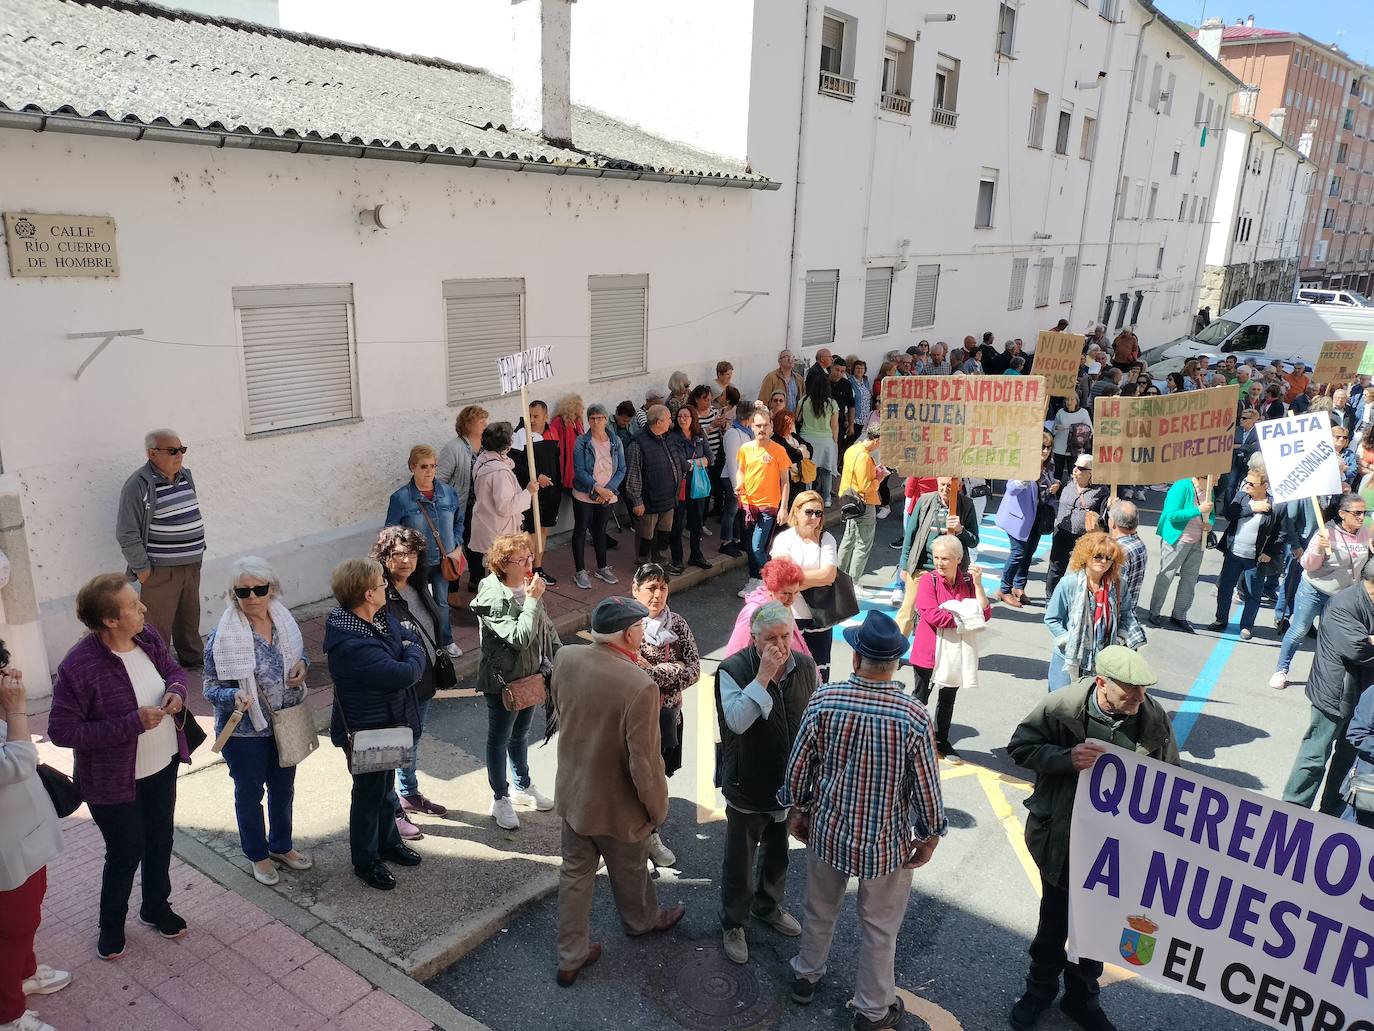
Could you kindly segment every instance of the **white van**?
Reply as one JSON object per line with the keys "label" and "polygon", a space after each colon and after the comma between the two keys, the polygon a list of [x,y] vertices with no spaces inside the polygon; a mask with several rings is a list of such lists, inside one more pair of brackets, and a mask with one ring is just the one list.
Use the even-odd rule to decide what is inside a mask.
{"label": "white van", "polygon": [[1355,290],[1311,287],[1302,287],[1297,290],[1295,299],[1299,302],[1310,304],[1325,304],[1348,307],[1374,307],[1374,302]]}
{"label": "white van", "polygon": [[1303,362],[1310,368],[1314,366],[1323,343],[1330,340],[1365,340],[1374,344],[1374,308],[1265,301],[1244,301],[1223,314],[1200,332],[1146,350],[1143,355],[1153,378],[1161,379],[1169,372],[1181,369],[1187,358],[1202,354],[1214,356],[1235,354],[1240,361],[1253,356],[1262,367],[1274,360]]}

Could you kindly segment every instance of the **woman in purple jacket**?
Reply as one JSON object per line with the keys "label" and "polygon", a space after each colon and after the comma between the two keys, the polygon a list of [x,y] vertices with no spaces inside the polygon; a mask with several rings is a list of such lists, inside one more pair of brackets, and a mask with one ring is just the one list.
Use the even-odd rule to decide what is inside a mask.
{"label": "woman in purple jacket", "polygon": [[1061,482],[1056,478],[1052,433],[1043,432],[1041,454],[1042,464],[1040,476],[1036,481],[1008,480],[1006,491],[993,522],[1008,535],[1010,553],[1004,567],[996,600],[1021,609],[1030,567],[1043,532],[1038,514],[1042,506],[1048,505],[1052,513]]}
{"label": "woman in purple jacket", "polygon": [[71,649],[58,669],[47,730],[53,743],[74,750],[76,783],[106,844],[99,913],[98,955],[109,961],[125,952],[125,921],[135,873],[142,864],[142,902],[138,919],[170,940],[187,934],[187,923],[171,909],[169,867],[172,849],[177,765],[190,759],[184,733],[186,676],[155,629],[145,623],[146,609],[128,580],[121,574],[100,574],[81,588],[76,599],[76,615],[91,632]]}

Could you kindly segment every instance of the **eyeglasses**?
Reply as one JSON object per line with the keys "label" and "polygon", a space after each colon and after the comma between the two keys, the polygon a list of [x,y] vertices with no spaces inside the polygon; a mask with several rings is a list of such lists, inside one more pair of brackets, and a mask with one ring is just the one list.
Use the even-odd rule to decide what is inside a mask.
{"label": "eyeglasses", "polygon": [[1114,555],[1107,553],[1095,553],[1092,557],[1094,562],[1110,562],[1114,561],[1115,557]]}
{"label": "eyeglasses", "polygon": [[235,587],[233,590],[236,597],[240,599],[247,599],[251,595],[259,597],[266,597],[270,592],[271,588],[271,584],[262,584],[249,587]]}
{"label": "eyeglasses", "polygon": [[1357,517],[1362,520],[1368,516],[1367,510],[1350,510],[1343,514],[1345,514],[1353,517]]}
{"label": "eyeglasses", "polygon": [[190,449],[186,446],[178,447],[158,447],[150,448],[149,451],[163,452],[170,456],[175,456],[184,454]]}
{"label": "eyeglasses", "polygon": [[824,515],[823,509],[812,509],[808,508],[803,510],[802,514],[808,517],[819,518]]}
{"label": "eyeglasses", "polygon": [[372,585],[369,589],[369,591],[374,590],[384,590],[387,585],[385,579],[382,583]]}

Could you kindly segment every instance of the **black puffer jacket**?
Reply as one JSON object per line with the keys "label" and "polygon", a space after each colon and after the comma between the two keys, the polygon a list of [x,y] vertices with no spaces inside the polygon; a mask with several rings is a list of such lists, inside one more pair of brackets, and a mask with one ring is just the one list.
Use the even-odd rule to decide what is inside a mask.
{"label": "black puffer jacket", "polygon": [[346,747],[348,732],[408,725],[417,736],[421,729],[414,687],[424,671],[426,658],[422,645],[411,631],[405,630],[384,610],[379,611],[370,625],[351,612],[337,606],[327,618],[324,647],[334,690],[334,704],[331,719],[331,741],[338,747]]}
{"label": "black puffer jacket", "polygon": [[1350,717],[1362,692],[1374,682],[1374,645],[1370,639],[1374,632],[1374,606],[1361,580],[1334,595],[1322,612],[1312,668],[1305,691],[1312,705],[1334,720],[1343,720]]}
{"label": "black puffer jacket", "polygon": [[647,427],[635,434],[627,451],[627,473],[625,481],[625,493],[630,506],[643,505],[646,513],[654,514],[672,511],[676,504],[678,488],[685,470],[680,451],[672,443],[668,433],[656,436]]}

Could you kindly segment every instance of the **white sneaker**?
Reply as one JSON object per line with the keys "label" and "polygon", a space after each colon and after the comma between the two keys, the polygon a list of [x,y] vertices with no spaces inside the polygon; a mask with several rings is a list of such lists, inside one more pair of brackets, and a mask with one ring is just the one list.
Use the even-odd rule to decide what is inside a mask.
{"label": "white sneaker", "polygon": [[455,643],[452,642],[444,646],[444,649],[447,654],[453,658],[457,658],[462,656],[461,648]]}
{"label": "white sneaker", "polygon": [[599,579],[608,584],[614,585],[619,582],[611,566],[597,568],[594,575]]}
{"label": "white sneaker", "polygon": [[23,990],[25,995],[45,995],[52,994],[68,986],[72,980],[72,976],[69,972],[55,969],[43,964],[39,964],[34,975],[23,980]]}
{"label": "white sneaker", "polygon": [[884,519],[888,517],[891,511],[890,506],[884,505],[878,508],[876,512],[876,518],[880,519]]}
{"label": "white sneaker", "polygon": [[493,800],[490,811],[491,815],[495,818],[498,827],[507,830],[519,829],[520,821],[514,810],[510,797]]}
{"label": "white sneaker", "polygon": [[738,593],[739,598],[744,599],[758,587],[762,584],[761,580],[753,578],[749,578],[744,586]]}
{"label": "white sneaker", "polygon": [[648,837],[648,848],[649,856],[654,865],[658,867],[673,867],[676,862],[676,856],[666,845],[657,831]]}
{"label": "white sneaker", "polygon": [[702,532],[703,536],[709,538],[714,536],[713,531],[707,526],[702,526]]}
{"label": "white sneaker", "polygon": [[46,1023],[33,1010],[26,1010],[18,1019],[0,1026],[0,1031],[57,1031],[54,1027]]}
{"label": "white sneaker", "polygon": [[889,603],[892,608],[900,608],[904,600],[905,592],[904,587],[897,587],[892,589],[889,598]]}
{"label": "white sneaker", "polygon": [[1276,690],[1282,690],[1287,688],[1287,674],[1282,672],[1277,672],[1273,674],[1268,683],[1269,687]]}
{"label": "white sneaker", "polygon": [[544,795],[531,783],[525,790],[513,786],[510,795],[511,801],[522,806],[531,807],[540,812],[546,812],[554,809],[554,801]]}

